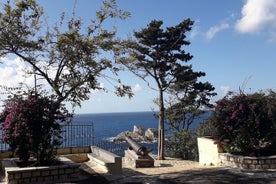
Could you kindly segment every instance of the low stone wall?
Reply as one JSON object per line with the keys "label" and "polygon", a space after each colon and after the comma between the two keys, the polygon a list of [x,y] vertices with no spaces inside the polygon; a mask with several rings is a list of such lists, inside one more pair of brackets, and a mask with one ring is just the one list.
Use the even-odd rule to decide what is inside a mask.
{"label": "low stone wall", "polygon": [[264,157],[252,157],[244,156],[234,155],[227,153],[219,153],[219,157],[223,166],[228,166],[241,168],[246,169],[276,169],[276,155],[272,156]]}
{"label": "low stone wall", "polygon": [[5,173],[5,178],[7,183],[12,184],[37,183],[41,183],[55,181],[71,181],[77,179],[79,175],[79,168],[80,164],[75,163],[70,160],[69,159],[64,157],[60,157],[61,165],[50,166],[32,167],[23,168],[19,168],[15,162],[14,159],[6,159],[2,160],[2,164],[3,170]]}

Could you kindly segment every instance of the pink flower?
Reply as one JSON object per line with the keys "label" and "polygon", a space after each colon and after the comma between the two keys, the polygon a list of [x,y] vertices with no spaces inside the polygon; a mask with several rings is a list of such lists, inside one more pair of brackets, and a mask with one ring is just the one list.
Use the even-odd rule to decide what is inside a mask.
{"label": "pink flower", "polygon": [[244,108],[243,104],[240,104],[239,106],[239,110],[243,110],[243,106]]}
{"label": "pink flower", "polygon": [[236,115],[236,111],[234,112],[233,112],[230,119],[235,119],[237,114]]}

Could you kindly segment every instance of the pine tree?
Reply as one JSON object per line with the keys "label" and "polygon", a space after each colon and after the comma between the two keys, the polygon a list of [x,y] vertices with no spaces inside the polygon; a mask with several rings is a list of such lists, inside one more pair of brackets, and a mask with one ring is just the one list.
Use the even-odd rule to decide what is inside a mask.
{"label": "pine tree", "polygon": [[[186,19],[172,27],[167,27],[164,31],[162,28],[163,21],[152,20],[147,27],[138,32],[134,32],[135,39],[129,40],[125,43],[127,48],[124,53],[124,57],[120,57],[120,62],[136,75],[148,82],[149,86],[158,92],[158,98],[157,102],[159,109],[159,118],[158,129],[159,133],[158,140],[158,159],[164,159],[164,130],[165,112],[164,95],[172,86],[174,84],[184,83],[205,75],[203,72],[194,72],[191,65],[185,64],[192,59],[192,54],[185,52],[183,47],[189,45],[190,43],[187,39],[186,33],[190,31],[194,22],[189,19]],[[151,83],[152,78],[154,82]]]}

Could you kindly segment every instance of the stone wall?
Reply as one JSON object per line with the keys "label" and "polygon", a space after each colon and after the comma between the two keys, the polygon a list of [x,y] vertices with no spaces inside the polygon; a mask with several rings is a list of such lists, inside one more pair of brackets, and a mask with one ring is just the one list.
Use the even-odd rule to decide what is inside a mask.
{"label": "stone wall", "polygon": [[67,158],[63,157],[59,159],[61,160],[62,164],[53,166],[30,167],[24,168],[19,168],[15,162],[14,159],[6,159],[2,160],[2,166],[5,173],[5,178],[7,183],[11,184],[38,183],[42,183],[54,181],[71,181],[77,179],[79,175],[79,164],[73,162]]}
{"label": "stone wall", "polygon": [[244,156],[234,155],[227,153],[221,153],[220,152],[219,157],[223,166],[228,166],[241,168],[246,169],[276,169],[276,156],[260,157],[252,157]]}

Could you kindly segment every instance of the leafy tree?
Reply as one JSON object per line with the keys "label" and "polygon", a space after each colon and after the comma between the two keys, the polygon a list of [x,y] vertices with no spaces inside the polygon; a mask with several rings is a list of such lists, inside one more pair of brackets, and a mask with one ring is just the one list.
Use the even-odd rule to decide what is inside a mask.
{"label": "leafy tree", "polygon": [[192,56],[183,49],[184,46],[188,46],[190,43],[186,38],[186,33],[192,29],[193,21],[186,19],[172,27],[167,27],[165,30],[161,28],[163,21],[152,20],[145,29],[144,28],[138,32],[134,32],[135,40],[130,40],[125,43],[128,48],[120,59],[119,61],[122,63],[131,71],[136,75],[140,77],[148,83],[150,87],[158,91],[158,98],[157,102],[159,107],[159,122],[158,155],[158,159],[164,159],[164,126],[165,114],[164,95],[170,88],[173,84],[187,82],[192,80],[203,75],[201,72],[197,73],[192,70],[191,65],[185,65],[185,63],[191,60]]}
{"label": "leafy tree", "polygon": [[[35,87],[32,96],[17,96],[11,99],[6,103],[4,112],[1,120],[4,124],[3,130],[6,136],[4,140],[11,145],[12,149],[18,149],[18,153],[21,159],[26,162],[32,153],[40,164],[46,163],[52,156],[53,147],[60,144],[60,130],[57,121],[61,120],[62,111],[66,111],[65,107],[62,105],[64,101],[69,101],[74,106],[80,106],[82,101],[87,100],[91,91],[95,89],[102,89],[98,80],[103,77],[109,80],[114,80],[119,82],[113,85],[117,88],[116,94],[120,96],[128,95],[130,98],[132,94],[129,86],[124,86],[117,78],[119,69],[115,67],[112,58],[113,52],[118,50],[120,42],[116,37],[116,29],[108,30],[105,25],[106,20],[111,19],[125,19],[129,17],[129,13],[118,9],[115,0],[104,0],[101,8],[96,13],[96,18],[85,28],[82,18],[76,18],[75,15],[67,19],[65,13],[62,13],[59,21],[53,25],[49,25],[47,21],[42,7],[37,4],[35,0],[6,0],[5,3],[1,3],[0,16],[0,57],[18,57],[29,65],[33,69],[25,71],[29,74],[33,74],[40,79],[44,79],[52,90],[51,95],[39,94]],[[107,73],[116,74],[111,77],[105,74]],[[49,93],[49,88],[44,88]],[[109,69],[112,72],[104,72]]]}
{"label": "leafy tree", "polygon": [[[109,30],[105,29],[104,22],[108,19],[113,19],[115,18],[124,19],[128,17],[130,13],[118,9],[115,0],[103,1],[103,5],[100,10],[96,12],[96,19],[91,21],[90,26],[84,27],[82,19],[74,17],[67,19],[64,13],[60,16],[60,21],[53,26],[50,26],[45,19],[43,8],[38,5],[35,0],[28,0],[14,1],[6,0],[0,13],[0,57],[12,55],[18,57],[31,66],[33,70],[27,71],[30,74],[34,74],[47,81],[51,88],[57,96],[60,102],[66,100],[72,102],[73,105],[80,105],[82,100],[87,100],[92,89],[101,89],[98,81],[99,77],[106,77],[103,73],[106,69],[110,69],[117,75],[118,69],[112,66],[112,61],[110,56],[118,43],[115,30]],[[115,87],[118,89],[117,94],[122,96],[126,94],[132,95],[130,87],[120,84]],[[108,53],[104,57],[104,53]]]}

